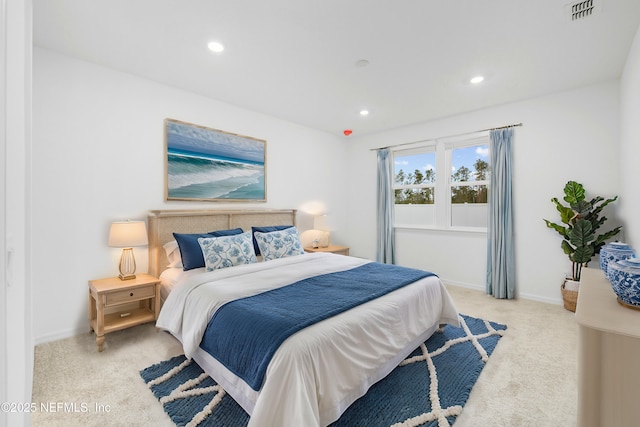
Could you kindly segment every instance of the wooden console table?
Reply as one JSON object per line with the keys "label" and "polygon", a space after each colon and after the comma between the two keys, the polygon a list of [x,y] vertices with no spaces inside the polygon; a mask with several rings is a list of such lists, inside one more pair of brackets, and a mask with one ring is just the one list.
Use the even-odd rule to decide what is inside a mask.
{"label": "wooden console table", "polygon": [[637,427],[640,419],[640,406],[637,399],[640,394],[640,311],[625,307],[619,304],[610,284],[600,269],[587,268],[583,269],[577,305],[576,319],[579,326],[578,369],[578,427],[604,427],[608,426],[625,427]]}

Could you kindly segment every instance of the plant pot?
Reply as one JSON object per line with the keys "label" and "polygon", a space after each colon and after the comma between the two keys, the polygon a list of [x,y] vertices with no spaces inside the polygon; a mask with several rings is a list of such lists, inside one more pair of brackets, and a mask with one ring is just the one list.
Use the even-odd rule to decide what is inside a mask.
{"label": "plant pot", "polygon": [[566,290],[578,292],[579,291],[580,281],[576,281],[568,278],[566,278],[564,282],[564,286]]}
{"label": "plant pot", "polygon": [[[568,279],[561,285],[561,291],[563,298],[564,308],[572,312],[576,311],[577,302],[578,294],[578,290],[570,290],[573,288],[578,288],[575,286],[576,282],[579,286],[579,282]],[[570,287],[567,290],[567,284]]]}

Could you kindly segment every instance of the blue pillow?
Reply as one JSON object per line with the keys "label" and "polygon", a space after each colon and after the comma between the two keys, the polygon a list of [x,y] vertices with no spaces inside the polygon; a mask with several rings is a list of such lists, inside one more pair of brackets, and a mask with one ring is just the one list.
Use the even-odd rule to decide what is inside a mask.
{"label": "blue pillow", "polygon": [[254,234],[256,232],[269,233],[267,232],[280,231],[289,228],[293,227],[293,225],[283,225],[279,226],[270,226],[252,227],[252,234],[254,250],[256,256],[260,255],[260,250]]}
{"label": "blue pillow", "polygon": [[219,230],[207,233],[195,234],[189,234],[173,233],[180,250],[184,272],[185,271],[206,266],[201,248],[197,238],[204,238],[228,236],[241,234],[244,232],[240,227],[235,229],[225,230]]}

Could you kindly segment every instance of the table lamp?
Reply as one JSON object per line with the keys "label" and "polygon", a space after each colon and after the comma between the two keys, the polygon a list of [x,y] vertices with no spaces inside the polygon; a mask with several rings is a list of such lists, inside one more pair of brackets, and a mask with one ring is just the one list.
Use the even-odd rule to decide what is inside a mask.
{"label": "table lamp", "polygon": [[138,246],[144,246],[148,244],[146,228],[144,221],[124,221],[120,222],[114,222],[111,224],[108,242],[108,246],[113,247],[121,247],[123,249],[119,264],[119,279],[126,280],[134,279],[136,267],[135,258],[133,252],[133,247]]}

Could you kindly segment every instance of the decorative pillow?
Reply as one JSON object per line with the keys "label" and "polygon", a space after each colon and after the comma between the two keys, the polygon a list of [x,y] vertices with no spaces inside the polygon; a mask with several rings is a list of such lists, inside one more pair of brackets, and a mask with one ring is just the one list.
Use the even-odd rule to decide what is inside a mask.
{"label": "decorative pillow", "polygon": [[170,268],[183,268],[181,256],[178,244],[176,240],[172,240],[164,245],[163,247],[165,250],[167,257],[169,263],[167,267]]}
{"label": "decorative pillow", "polygon": [[299,238],[298,232],[295,227],[290,227],[283,230],[265,233],[261,232],[255,232],[254,237],[257,242],[263,257],[263,261],[267,261],[280,258],[303,254],[305,253]]}
{"label": "decorative pillow", "polygon": [[255,232],[267,233],[269,232],[278,231],[294,227],[291,225],[282,225],[280,226],[260,226],[252,227],[253,242],[254,250],[256,256],[260,255],[260,249],[257,242],[255,238]]}
{"label": "decorative pillow", "polygon": [[207,238],[242,234],[243,231],[240,227],[235,229],[227,230],[218,230],[207,233],[195,234],[187,234],[173,233],[179,247],[184,271],[206,266],[205,265],[202,250],[198,242],[198,238]]}
{"label": "decorative pillow", "polygon": [[257,262],[252,243],[251,232],[247,232],[243,234],[221,237],[197,238],[202,251],[207,271],[212,271],[216,269],[225,268],[243,264],[248,264]]}

